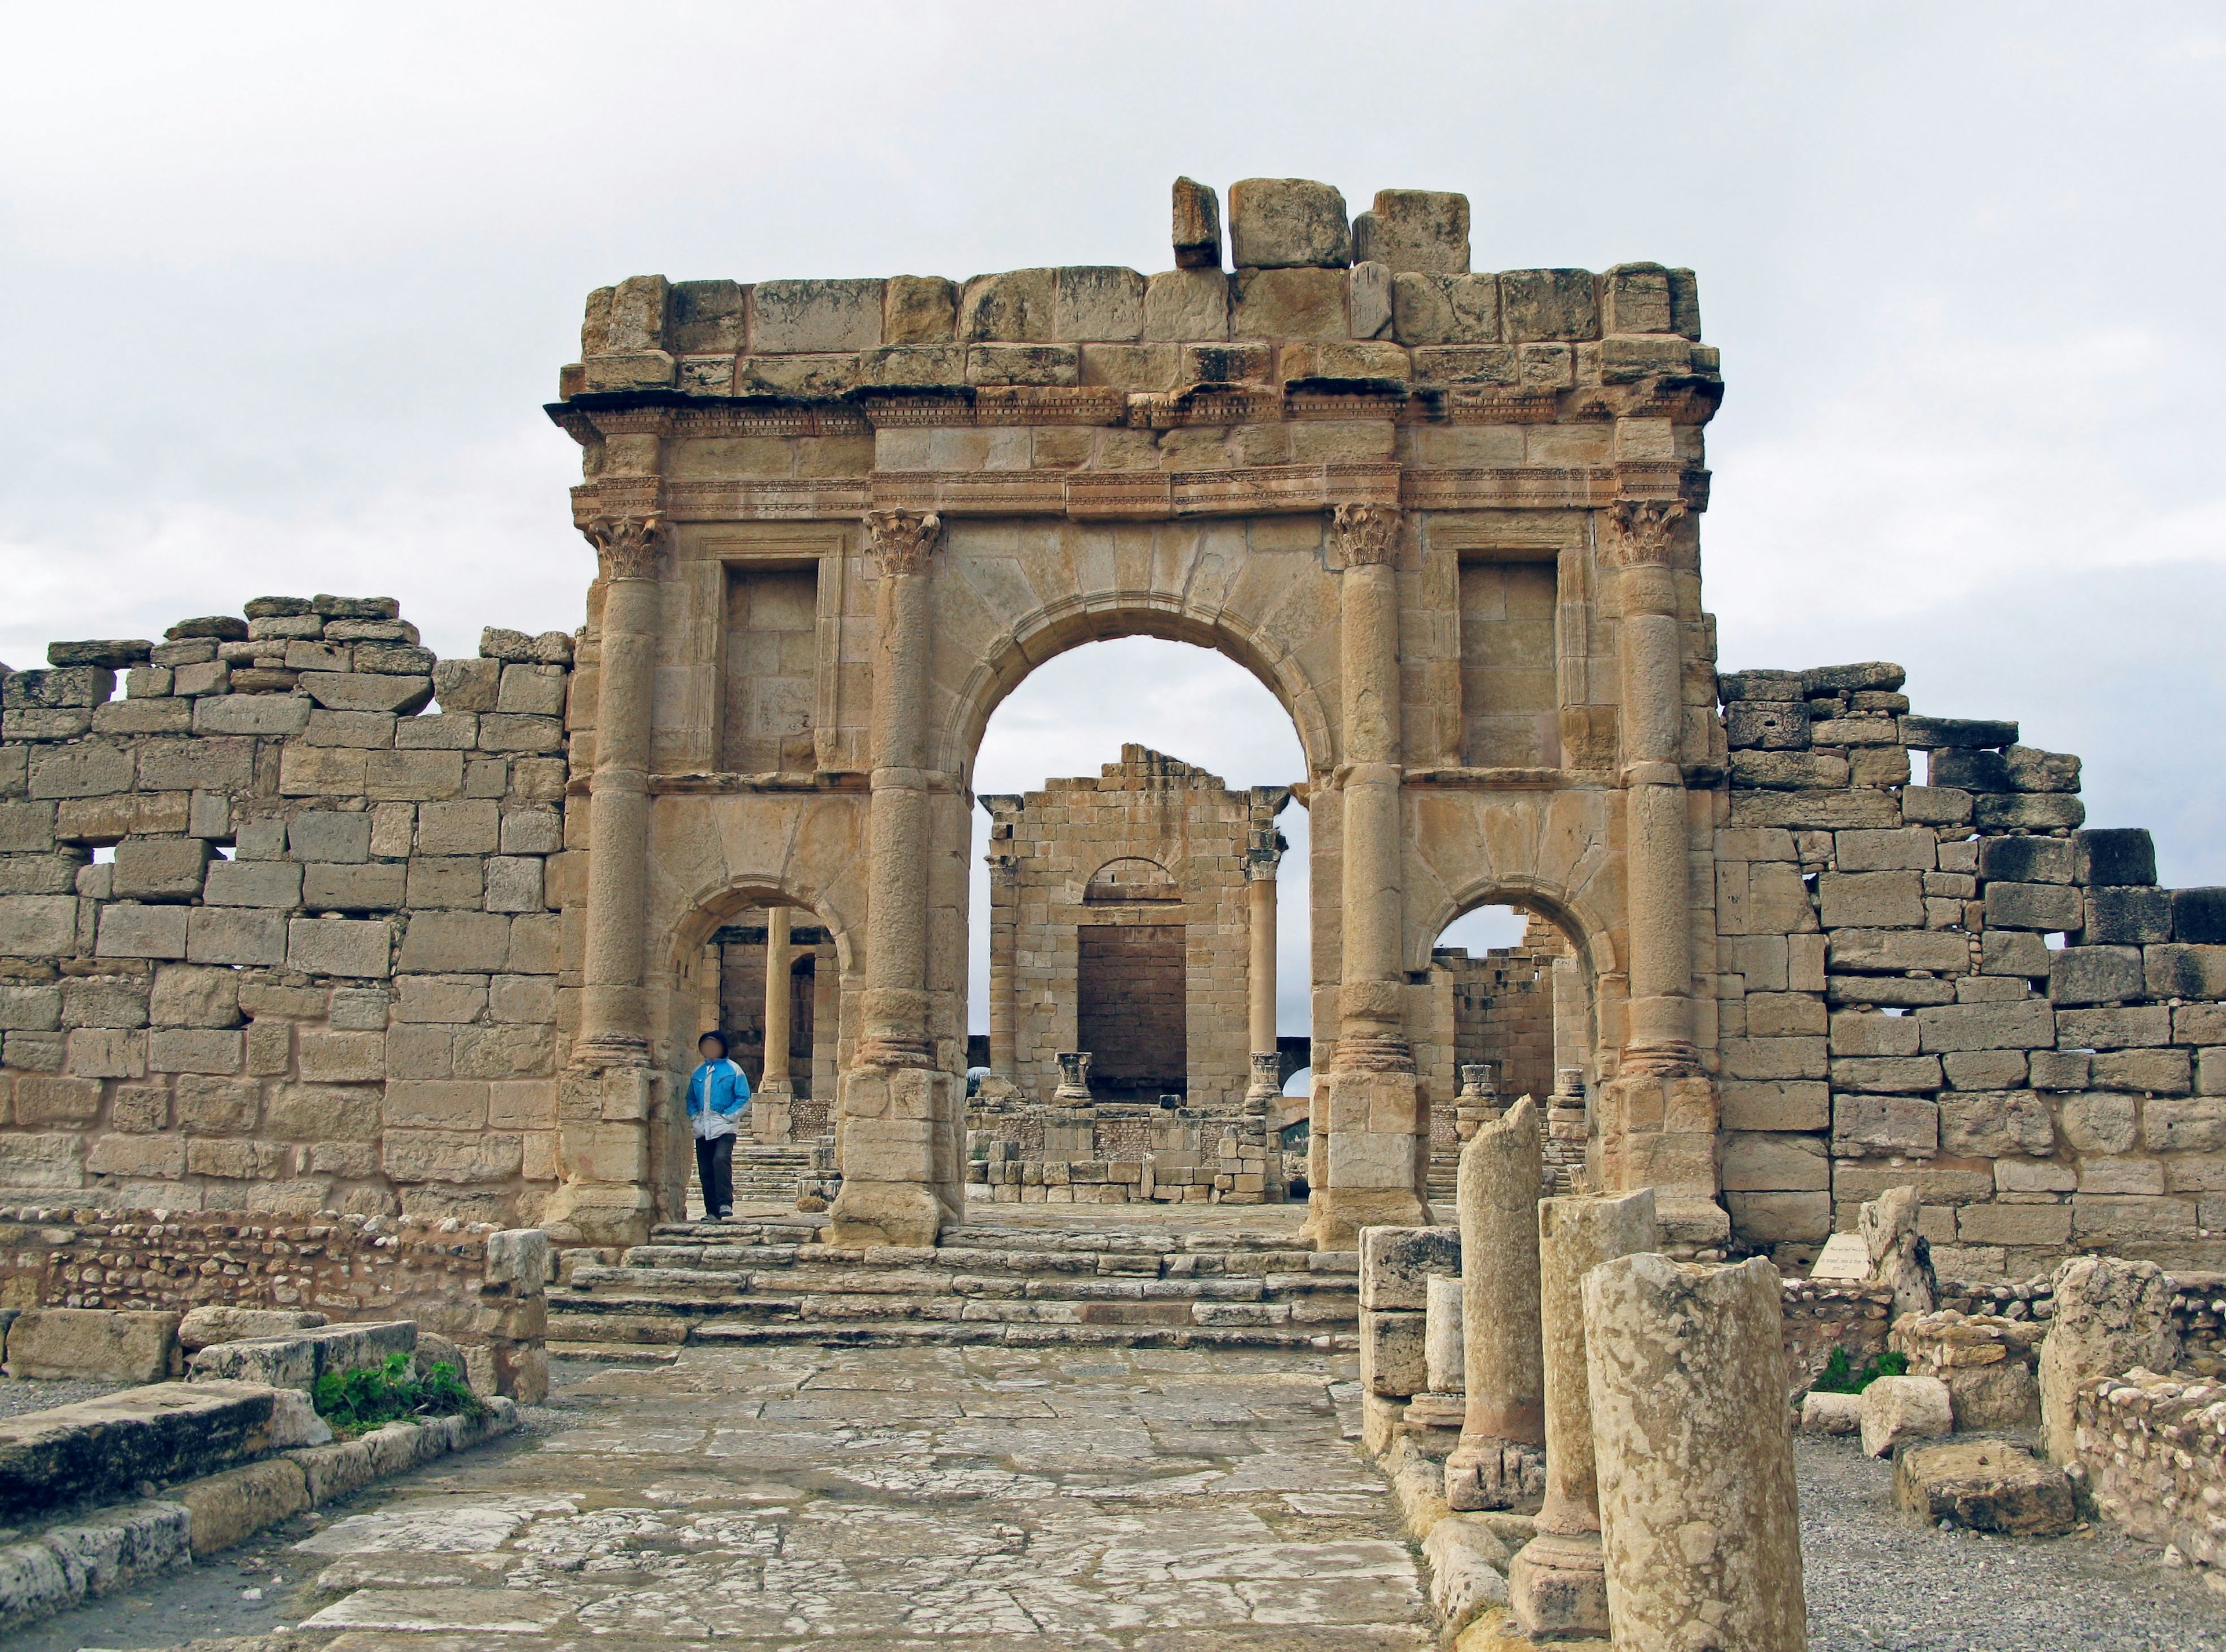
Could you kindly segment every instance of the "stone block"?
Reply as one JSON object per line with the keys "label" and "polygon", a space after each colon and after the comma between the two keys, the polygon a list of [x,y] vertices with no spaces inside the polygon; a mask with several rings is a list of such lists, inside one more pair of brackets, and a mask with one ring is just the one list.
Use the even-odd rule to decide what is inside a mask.
{"label": "stone block", "polygon": [[1936,1377],[1904,1376],[1878,1378],[1863,1389],[1860,1434],[1864,1453],[1873,1458],[1892,1455],[1896,1448],[1913,1441],[1947,1435],[1952,1430],[1952,1406],[1947,1386]]}
{"label": "stone block", "polygon": [[1912,1012],[1919,1027],[1920,1048],[1929,1053],[1981,1050],[2045,1049],[2057,1042],[2057,1020],[2049,1005],[2036,999],[2000,1002],[1926,1006]]}
{"label": "stone block", "polygon": [[1766,1245],[1819,1242],[1829,1236],[1833,1212],[1831,1195],[1827,1191],[1791,1192],[1784,1191],[1727,1192],[1723,1195],[1734,1232],[1748,1244]]}
{"label": "stone block", "polygon": [[297,863],[277,861],[219,860],[208,866],[203,899],[207,907],[291,908],[299,905],[302,870]]}
{"label": "stone block", "polygon": [[2069,1205],[2051,1204],[1983,1204],[1963,1206],[1957,1214],[1959,1240],[1966,1245],[2061,1247],[2070,1242],[2071,1214]]}
{"label": "stone block", "polygon": [[14,1111],[16,1124],[28,1128],[55,1124],[87,1125],[98,1117],[103,1088],[97,1078],[23,1072],[16,1080]]}
{"label": "stone block", "polygon": [[[442,750],[366,753],[362,786],[364,796],[375,802],[388,800],[410,801],[449,797],[461,793],[463,783],[463,757],[461,752]],[[378,823],[374,818],[374,855],[386,852],[376,847]]]}
{"label": "stone block", "polygon": [[2144,992],[2150,997],[2214,1000],[2226,996],[2226,945],[2175,944],[2153,944],[2144,948]]}
{"label": "stone block", "polygon": [[1833,1393],[1813,1390],[1803,1395],[1801,1424],[1803,1432],[1837,1436],[1854,1435],[1860,1433],[1861,1413],[1861,1396],[1854,1394]]}
{"label": "stone block", "polygon": [[1054,338],[1057,272],[1050,269],[1030,269],[977,276],[967,283],[960,296],[955,331],[956,340],[964,343],[991,341],[1033,343],[1048,342]]}
{"label": "stone block", "polygon": [[2065,948],[2055,954],[2049,984],[2050,1002],[2062,1007],[2108,1004],[2140,997],[2146,993],[2142,950],[2129,946],[2080,945]]}
{"label": "stone block", "polygon": [[1930,1155],[1939,1148],[1940,1109],[1933,1102],[1905,1096],[1835,1095],[1833,1102],[1834,1125],[1830,1147],[1835,1155],[1903,1154]]}
{"label": "stone block", "polygon": [[1500,345],[1418,346],[1412,353],[1414,378],[1428,384],[1512,386],[1519,382],[1514,347]]}
{"label": "stone block", "polygon": [[[498,713],[482,715],[479,725],[479,749],[484,752],[530,753],[557,751],[563,747],[563,731],[560,718]],[[1071,368],[1064,378],[1035,378],[975,379],[978,383],[1075,383],[1075,377]],[[442,796],[449,793],[428,791],[421,795]]]}
{"label": "stone block", "polygon": [[[180,958],[187,953],[188,921],[187,910],[180,907],[118,904],[101,907],[95,953],[103,957]],[[0,951],[15,956],[28,956],[22,947],[0,930]],[[74,902],[70,902],[71,916],[74,919]]]}
{"label": "stone block", "polygon": [[1721,1127],[1732,1132],[1788,1131],[1816,1132],[1829,1128],[1828,1085],[1820,1081],[1726,1081],[1720,1086]]}
{"label": "stone block", "polygon": [[538,857],[492,856],[486,864],[485,905],[489,912],[528,913],[544,911],[543,863]]}
{"label": "stone block", "polygon": [[382,1162],[387,1176],[398,1182],[440,1182],[467,1185],[503,1182],[518,1175],[522,1162],[522,1140],[517,1134],[422,1129],[389,1129],[382,1142]]}
{"label": "stone block", "polygon": [[376,1138],[380,1128],[379,1096],[376,1090],[301,1083],[273,1085],[264,1109],[264,1128],[275,1134],[294,1140],[365,1141]]}
{"label": "stone block", "polygon": [[1427,1228],[1367,1227],[1359,1235],[1359,1277],[1360,1306],[1370,1309],[1421,1312],[1427,1303],[1427,1280],[1433,1275],[1458,1275],[1460,1268],[1460,1244],[1457,1226]]}
{"label": "stone block", "polygon": [[58,987],[0,981],[0,1031],[48,1032],[60,1029],[62,994]]}
{"label": "stone block", "polygon": [[[1827,968],[1835,972],[1903,974],[1911,969],[1945,975],[1962,975],[1969,969],[1968,938],[1960,934],[1918,930],[1839,929],[1828,936]],[[1921,883],[1918,898],[1921,920]],[[1905,874],[1915,880],[1922,874]]]}
{"label": "stone block", "polygon": [[1986,931],[1981,935],[1981,973],[1987,975],[2021,975],[2029,978],[2045,977],[2053,971],[2055,954],[2039,934],[2011,931]]}
{"label": "stone block", "polygon": [[236,1029],[199,1027],[157,1027],[149,1035],[147,1064],[150,1071],[205,1074],[238,1073],[243,1063],[242,1034]]}
{"label": "stone block", "polygon": [[1179,269],[1153,276],[1147,283],[1144,302],[1143,339],[1178,342],[1224,340],[1230,337],[1231,282],[1220,269]]}
{"label": "stone block", "polygon": [[1470,264],[1470,208],[1466,196],[1455,193],[1405,189],[1378,190],[1371,211],[1361,214],[1352,222],[1352,256],[1358,260],[1381,263],[1395,271],[1416,271],[1450,276],[1466,276]]}
{"label": "stone block", "polygon": [[1583,340],[1600,337],[1600,312],[1593,273],[1580,270],[1555,269],[1509,271],[1500,274],[1502,308],[1506,337],[1511,340]]}
{"label": "stone block", "polygon": [[34,1307],[22,1312],[7,1326],[6,1375],[19,1379],[92,1379],[134,1384],[162,1382],[176,1373],[180,1360],[176,1331],[181,1317],[177,1312]]}
{"label": "stone block", "polygon": [[729,280],[698,280],[671,284],[665,333],[673,352],[684,353],[735,353],[745,344],[748,289]]}
{"label": "stone block", "polygon": [[2158,1098],[2148,1101],[2141,1109],[2141,1135],[2148,1147],[2155,1152],[2226,1152],[2226,1097],[2205,1096],[2188,1098]]}
{"label": "stone block", "polygon": [[1344,199],[1335,187],[1311,181],[1291,179],[1247,179],[1232,185],[1229,198],[1231,261],[1238,269],[1345,268],[1353,261],[1352,232]]}
{"label": "stone block", "polygon": [[0,854],[46,853],[54,849],[57,804],[51,801],[0,801]]}
{"label": "stone block", "polygon": [[128,838],[116,848],[111,889],[115,898],[146,901],[187,901],[199,895],[209,855],[208,846],[203,840],[188,837]]}
{"label": "stone block", "polygon": [[1897,1095],[1927,1094],[1942,1089],[1944,1080],[1939,1057],[1935,1055],[1835,1056],[1830,1064],[1830,1079],[1835,1089]]}
{"label": "stone block", "polygon": [[2139,1136],[2139,1110],[2136,1097],[2118,1092],[2087,1091],[2063,1096],[2056,1103],[2057,1126],[2065,1141],[2078,1152],[2119,1154],[2132,1151]]}
{"label": "stone block", "polygon": [[282,964],[285,960],[288,917],[282,910],[233,909],[206,906],[191,909],[187,928],[185,956],[195,963],[243,966]]}
{"label": "stone block", "polygon": [[494,658],[481,658],[437,661],[431,673],[436,699],[443,714],[475,713],[497,709],[503,662]]}
{"label": "stone block", "polygon": [[1053,338],[1065,342],[1138,340],[1143,333],[1146,277],[1131,269],[1109,266],[1074,266],[1054,270]]}
{"label": "stone block", "polygon": [[2045,931],[2076,931],[2083,920],[2083,901],[2078,890],[2067,885],[2043,883],[1996,883],[1988,884],[1984,895],[1984,922],[1988,928]]}
{"label": "stone block", "polygon": [[1729,1134],[1724,1138],[1720,1184],[1727,1192],[1772,1191],[1822,1192],[1830,1187],[1831,1168],[1822,1142],[1813,1136],[1775,1134]]}
{"label": "stone block", "polygon": [[1822,1037],[1803,1038],[1729,1039],[1721,1041],[1722,1071],[1727,1078],[1773,1080],[1825,1078],[1828,1072],[1828,1041]]}
{"label": "stone block", "polygon": [[1341,340],[1350,336],[1346,276],[1342,271],[1310,269],[1246,269],[1238,270],[1235,282],[1231,336],[1237,339],[1296,340]]}
{"label": "stone block", "polygon": [[2112,886],[2089,889],[2085,899],[2083,940],[2090,944],[2139,944],[2171,941],[2172,933],[2171,892],[2153,887]]}
{"label": "stone block", "polygon": [[306,1480],[300,1467],[282,1457],[189,1482],[175,1494],[190,1510],[193,1553],[198,1558],[213,1554],[308,1507]]}
{"label": "stone block", "polygon": [[1498,283],[1496,276],[1407,272],[1395,275],[1390,283],[1391,334],[1402,344],[1426,346],[1496,346],[1493,360],[1498,376],[1488,382],[1511,384],[1517,381],[1514,350],[1502,345]]}
{"label": "stone block", "polygon": [[1929,1527],[1948,1526],[2017,1536],[2059,1535],[2073,1530],[2077,1519],[2071,1487],[2062,1469],[2038,1460],[2016,1446],[1997,1440],[1972,1440],[1906,1451],[1896,1460],[1893,1496],[1897,1506],[1918,1523]]}
{"label": "stone block", "polygon": [[1974,797],[1968,791],[1945,787],[1908,785],[1902,793],[1902,813],[1909,822],[1930,825],[1960,825],[1970,823],[1974,813]]}
{"label": "stone block", "polygon": [[306,862],[358,863],[369,860],[371,821],[368,813],[308,810],[287,823],[287,851],[293,860]]}
{"label": "stone block", "polygon": [[2170,1042],[2170,1012],[2166,1006],[2058,1010],[2056,1013],[2057,1046],[2066,1051],[2101,1051],[2163,1045]]}
{"label": "stone block", "polygon": [[0,896],[0,956],[20,957],[57,957],[73,952],[77,940],[78,902],[73,896]]}
{"label": "stone block", "polygon": [[67,1064],[70,1073],[89,1078],[144,1077],[147,1070],[147,1035],[143,1031],[97,1028],[76,1028],[67,1033]]}
{"label": "stone block", "polygon": [[944,277],[899,276],[887,278],[884,287],[882,341],[890,346],[948,344],[953,337],[957,293],[955,284]]}
{"label": "stone block", "polygon": [[62,1007],[60,1024],[65,1028],[79,1027],[135,1028],[148,1025],[149,990],[143,982],[128,977],[95,976],[67,979],[61,983]]}
{"label": "stone block", "polygon": [[1671,272],[1657,264],[1636,264],[1614,266],[1604,272],[1600,281],[1604,330],[1612,334],[1669,334],[1678,330],[1674,313]]}
{"label": "stone block", "polygon": [[2029,1055],[2031,1082],[2035,1089],[2045,1090],[2072,1090],[2086,1089],[2089,1084],[2092,1057],[2083,1052],[2068,1052],[2036,1050]]}
{"label": "stone block", "polygon": [[175,1115],[180,1128],[200,1134],[249,1132],[257,1128],[261,1107],[261,1087],[256,1083],[210,1075],[189,1074],[178,1078],[175,1093]]}
{"label": "stone block", "polygon": [[1980,794],[1975,796],[1973,822],[1982,832],[2047,831],[2083,825],[2085,810],[2078,798],[2069,795]]}
{"label": "stone block", "polygon": [[391,927],[386,920],[332,918],[292,918],[288,924],[286,956],[289,969],[310,975],[384,978],[391,973]]}
{"label": "stone block", "polygon": [[1909,1015],[1889,1015],[1872,1011],[1847,1011],[1830,1015],[1830,1050],[1834,1057],[1914,1057],[1919,1053],[1919,1024]]}
{"label": "stone block", "polygon": [[2100,829],[2076,831],[2071,840],[2074,859],[2074,880],[2084,886],[2146,886],[2156,883],[2156,862],[2153,841],[2146,829]]}
{"label": "stone block", "polygon": [[1980,839],[1978,871],[1981,877],[2000,882],[2071,884],[2076,866],[2072,844],[2069,840],[2045,837],[2011,836]]}
{"label": "stone block", "polygon": [[2145,1093],[2154,1096],[2186,1095],[2191,1084],[2191,1053],[2182,1048],[2127,1050],[2099,1053],[2091,1058],[2091,1082],[2096,1088]]}
{"label": "stone block", "polygon": [[195,734],[283,737],[300,734],[306,730],[313,703],[308,698],[295,695],[231,693],[209,693],[194,700],[193,731]]}
{"label": "stone block", "polygon": [[495,710],[503,714],[561,716],[564,709],[568,672],[563,666],[545,664],[516,663],[504,666]]}
{"label": "stone block", "polygon": [[878,279],[806,279],[758,283],[751,291],[749,348],[758,354],[789,354],[857,351],[881,345],[885,284]]}
{"label": "stone block", "polygon": [[1360,1316],[1360,1352],[1361,1385],[1364,1394],[1386,1398],[1402,1398],[1427,1390],[1424,1312],[1362,1309]]}
{"label": "stone block", "polygon": [[2031,1090],[2007,1090],[1998,1091],[1964,1091],[1944,1094],[1939,1102],[1939,1144],[1942,1151],[1951,1155],[1990,1157],[2015,1152],[2044,1157],[2054,1149],[2055,1131],[2048,1104]]}
{"label": "stone block", "polygon": [[1835,854],[1839,872],[1845,874],[1900,871],[1933,871],[1937,867],[1937,838],[1930,829],[1907,828],[1897,829],[1848,830],[1835,834]]}
{"label": "stone block", "polygon": [[1828,1029],[1827,1011],[1822,1001],[1812,994],[1749,992],[1744,999],[1748,1034],[1759,1038],[1810,1036],[1824,1033]]}
{"label": "stone block", "polygon": [[302,906],[320,913],[390,910],[400,907],[405,900],[407,867],[398,862],[333,865],[313,863],[303,866]]}
{"label": "stone block", "polygon": [[405,903],[412,908],[475,907],[480,905],[485,893],[485,861],[478,856],[413,856],[408,863]]}

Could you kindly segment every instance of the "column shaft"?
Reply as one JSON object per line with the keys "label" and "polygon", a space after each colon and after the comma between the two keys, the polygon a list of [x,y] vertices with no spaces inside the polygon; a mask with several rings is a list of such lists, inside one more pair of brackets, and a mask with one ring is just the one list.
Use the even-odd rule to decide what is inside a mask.
{"label": "column shaft", "polygon": [[614,575],[606,587],[592,788],[580,1045],[601,1061],[642,1064],[647,1060],[647,1025],[641,998],[648,816],[647,778],[658,604],[653,563]]}
{"label": "column shaft", "polygon": [[767,937],[765,956],[764,1051],[760,1089],[785,1088],[790,1081],[790,1045],[792,1037],[791,910],[782,905],[767,909]]}

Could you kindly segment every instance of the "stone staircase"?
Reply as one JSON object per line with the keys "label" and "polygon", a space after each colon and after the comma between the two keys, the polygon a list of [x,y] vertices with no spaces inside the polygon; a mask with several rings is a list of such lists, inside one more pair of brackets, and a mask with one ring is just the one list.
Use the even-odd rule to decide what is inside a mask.
{"label": "stone staircase", "polygon": [[548,1299],[551,1355],[610,1358],[686,1344],[945,1344],[1207,1346],[1350,1350],[1357,1346],[1357,1252],[1313,1252],[1286,1231],[1173,1231],[1095,1222],[1069,1225],[970,1223],[947,1230],[939,1247],[851,1249],[824,1244],[821,1221],[803,1217],[659,1225],[649,1243],[620,1252],[567,1251]]}
{"label": "stone staircase", "polygon": [[810,1142],[798,1145],[739,1143],[733,1160],[734,1192],[738,1202],[791,1204],[797,1198],[800,1179],[817,1172],[823,1150]]}

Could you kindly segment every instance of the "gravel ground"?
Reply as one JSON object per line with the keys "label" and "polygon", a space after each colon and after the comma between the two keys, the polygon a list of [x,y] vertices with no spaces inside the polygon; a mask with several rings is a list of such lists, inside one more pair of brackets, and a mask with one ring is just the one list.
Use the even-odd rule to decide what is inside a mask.
{"label": "gravel ground", "polygon": [[97,1398],[133,1385],[104,1380],[78,1379],[47,1381],[0,1377],[0,1417],[11,1417]]}
{"label": "gravel ground", "polygon": [[2165,1568],[2158,1548],[2132,1541],[2102,1524],[2061,1539],[2010,1538],[1918,1528],[1892,1508],[1891,1465],[1864,1458],[1853,1440],[1797,1435],[1810,1652],[2226,1652],[2226,1601],[2191,1572]]}

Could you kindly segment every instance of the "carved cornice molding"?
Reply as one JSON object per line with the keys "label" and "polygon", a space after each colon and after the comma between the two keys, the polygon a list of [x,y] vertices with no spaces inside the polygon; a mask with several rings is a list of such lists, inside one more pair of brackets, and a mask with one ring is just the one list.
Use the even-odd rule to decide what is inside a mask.
{"label": "carved cornice molding", "polygon": [[935,511],[921,512],[899,508],[871,510],[863,514],[867,546],[884,576],[925,573],[932,555],[941,536],[942,517]]}
{"label": "carved cornice molding", "polygon": [[1402,512],[1395,505],[1364,504],[1338,504],[1332,506],[1332,527],[1346,566],[1392,566],[1397,560]]}
{"label": "carved cornice molding", "polygon": [[582,524],[581,531],[597,550],[601,576],[606,580],[657,579],[660,556],[671,539],[666,523],[659,511],[599,512]]}
{"label": "carved cornice molding", "polygon": [[1610,561],[1618,567],[1667,566],[1674,560],[1673,529],[1688,515],[1688,506],[1680,500],[1621,499],[1610,506],[1609,518],[1613,530],[1606,547]]}

